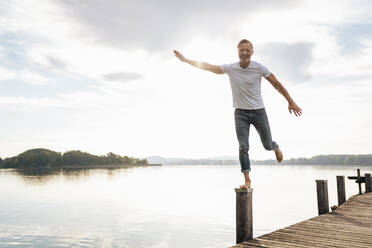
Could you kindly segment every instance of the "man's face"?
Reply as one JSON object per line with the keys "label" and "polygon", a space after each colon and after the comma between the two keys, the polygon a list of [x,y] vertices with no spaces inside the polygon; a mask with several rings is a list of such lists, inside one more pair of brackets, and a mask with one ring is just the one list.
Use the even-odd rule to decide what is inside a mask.
{"label": "man's face", "polygon": [[250,43],[245,43],[241,44],[238,48],[239,58],[241,60],[249,60],[251,57],[253,53],[253,49]]}

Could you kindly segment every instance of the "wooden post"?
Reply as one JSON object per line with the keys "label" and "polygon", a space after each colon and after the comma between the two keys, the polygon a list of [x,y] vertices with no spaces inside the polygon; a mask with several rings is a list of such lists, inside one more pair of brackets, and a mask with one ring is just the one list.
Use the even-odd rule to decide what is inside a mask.
{"label": "wooden post", "polygon": [[339,206],[343,204],[346,200],[345,187],[345,177],[343,176],[336,176],[337,180],[337,188],[338,200],[338,204]]}
{"label": "wooden post", "polygon": [[329,212],[328,190],[327,181],[328,180],[316,180],[317,190],[317,191],[318,211],[319,215],[324,214]]}
{"label": "wooden post", "polygon": [[237,244],[244,242],[242,241],[247,241],[253,238],[253,230],[252,207],[252,195],[253,189],[245,189],[235,188],[236,196],[236,240]]}
{"label": "wooden post", "polygon": [[372,174],[366,173],[365,174],[365,187],[366,191],[364,192],[368,193],[372,191],[371,186],[372,188],[371,175]]}
{"label": "wooden post", "polygon": [[359,194],[362,194],[361,184],[360,169],[357,169],[357,177],[359,190]]}

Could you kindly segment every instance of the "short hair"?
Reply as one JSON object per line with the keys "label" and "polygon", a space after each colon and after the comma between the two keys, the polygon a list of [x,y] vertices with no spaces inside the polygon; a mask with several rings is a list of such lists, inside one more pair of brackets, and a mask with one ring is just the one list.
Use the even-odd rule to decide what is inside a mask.
{"label": "short hair", "polygon": [[242,44],[246,44],[246,43],[250,44],[253,49],[253,45],[249,40],[245,39],[243,39],[238,43],[237,47],[240,48],[238,47]]}

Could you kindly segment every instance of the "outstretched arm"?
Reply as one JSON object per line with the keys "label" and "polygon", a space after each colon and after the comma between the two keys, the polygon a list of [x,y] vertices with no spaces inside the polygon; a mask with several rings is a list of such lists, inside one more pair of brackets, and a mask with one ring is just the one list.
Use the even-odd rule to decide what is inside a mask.
{"label": "outstretched arm", "polygon": [[302,109],[297,106],[297,105],[290,96],[288,92],[285,88],[277,79],[273,74],[268,75],[266,78],[278,92],[282,94],[288,102],[288,109],[291,114],[293,112],[296,116],[300,116],[302,113]]}
{"label": "outstretched arm", "polygon": [[185,58],[179,51],[175,50],[173,50],[174,53],[177,58],[181,61],[189,64],[195,67],[212,72],[218,74],[222,74],[224,73],[221,68],[221,67],[217,65],[213,65],[203,62],[196,61]]}

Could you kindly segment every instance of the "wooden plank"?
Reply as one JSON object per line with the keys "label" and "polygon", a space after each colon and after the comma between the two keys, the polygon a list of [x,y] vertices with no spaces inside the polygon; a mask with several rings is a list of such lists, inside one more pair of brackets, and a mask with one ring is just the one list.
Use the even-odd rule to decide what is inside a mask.
{"label": "wooden plank", "polygon": [[[301,235],[293,233],[287,233],[289,232],[284,233],[280,230],[273,233],[271,233],[270,238],[276,238],[281,240],[284,239],[295,241],[299,244],[308,244],[312,246],[315,246],[320,244],[320,247],[324,247],[325,245],[328,247],[350,247],[350,243],[349,241],[345,241],[334,239],[334,237],[330,238],[330,236],[326,237],[325,238],[318,235],[316,235],[312,233],[307,233],[307,235]],[[358,248],[365,248],[366,246],[362,244],[354,243],[353,242],[353,247]]]}
{"label": "wooden plank", "polygon": [[365,243],[371,243],[372,239],[370,239],[370,235],[364,234],[353,233],[347,232],[341,232],[337,230],[333,231],[327,230],[322,230],[310,228],[302,229],[290,228],[292,229],[283,229],[279,231],[287,232],[292,231],[299,234],[305,235],[308,233],[312,233],[326,237],[332,236],[338,239],[354,241],[359,242],[359,240],[365,240]]}
{"label": "wooden plank", "polygon": [[[371,232],[370,228],[359,228],[351,227],[343,225],[331,224],[333,223],[325,224],[312,223],[309,221],[305,224],[299,227],[314,229],[316,229],[325,231],[332,230],[336,230],[340,232],[351,233],[357,233],[361,235],[371,236]],[[297,228],[296,224],[292,226],[286,228]]]}
{"label": "wooden plank", "polygon": [[308,246],[303,245],[291,242],[287,242],[274,240],[268,240],[261,237],[255,239],[254,240],[243,242],[243,248],[252,247],[261,247],[280,248],[284,247],[303,248],[307,248]]}
{"label": "wooden plank", "polygon": [[338,232],[334,232],[331,230],[327,230],[327,232],[321,231],[316,230],[318,229],[292,228],[290,229],[282,229],[277,231],[278,233],[282,233],[284,234],[289,233],[293,234],[302,235],[306,237],[311,237],[309,236],[329,239],[331,236],[333,240],[339,242],[337,241],[342,241],[342,242],[346,241],[350,243],[356,243],[369,244],[370,247],[372,247],[372,238],[366,239],[366,236],[362,236],[363,239],[361,239],[361,236],[353,235],[349,233],[347,234],[344,233],[342,234]]}
{"label": "wooden plank", "polygon": [[[327,247],[344,247],[344,246],[332,243],[325,243],[324,240],[314,239],[310,239],[304,236],[298,235],[285,234],[285,235],[279,234],[281,233],[273,232],[275,233],[271,233],[270,237],[266,237],[266,240],[271,239],[273,239],[279,241],[283,241],[296,244],[303,245],[310,247],[324,247],[324,245],[327,245]],[[284,247],[291,247],[289,246],[281,246]]]}
{"label": "wooden plank", "polygon": [[[336,224],[332,223],[324,224],[317,222],[308,221],[308,223],[307,224],[317,226],[321,225],[325,227],[336,228],[341,228],[343,225],[343,227],[353,231],[362,233],[369,234],[371,233],[371,229],[370,228],[366,228],[360,227],[351,226]],[[315,225],[314,224],[315,222]]]}
{"label": "wooden plank", "polygon": [[362,218],[357,218],[350,216],[350,217],[347,215],[329,215],[322,217],[324,218],[314,219],[324,223],[331,222],[329,221],[335,222],[353,225],[357,226],[359,225],[368,227],[372,227],[372,223],[368,220],[367,221],[364,217]]}

